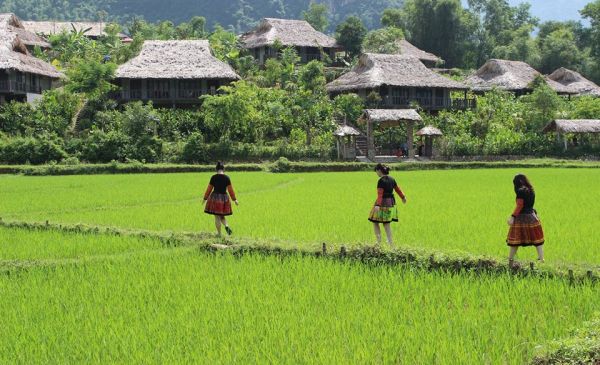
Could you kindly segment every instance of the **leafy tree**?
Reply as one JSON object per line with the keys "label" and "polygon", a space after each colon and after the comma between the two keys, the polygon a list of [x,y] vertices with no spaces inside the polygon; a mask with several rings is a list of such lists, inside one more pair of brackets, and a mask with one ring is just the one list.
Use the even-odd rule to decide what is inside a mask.
{"label": "leafy tree", "polygon": [[460,66],[463,61],[465,43],[471,31],[467,26],[471,24],[466,11],[462,7],[459,0],[407,0],[404,7],[405,31],[410,36],[409,40],[419,47],[432,52],[443,58],[450,67]]}
{"label": "leafy tree", "polygon": [[363,99],[356,94],[351,93],[347,94],[342,94],[335,97],[333,101],[334,114],[341,117],[345,122],[355,123],[362,113],[365,107]]}
{"label": "leafy tree", "polygon": [[360,54],[362,50],[362,44],[366,35],[367,31],[360,18],[354,16],[350,16],[336,27],[336,41],[347,51],[352,58]]}
{"label": "leafy tree", "polygon": [[578,48],[575,41],[575,37],[571,30],[566,28],[561,28],[550,33],[543,38],[540,38],[541,60],[540,71],[544,73],[550,73],[560,67],[564,67],[574,69],[581,69],[583,59],[586,58]]}
{"label": "leafy tree", "polygon": [[315,30],[322,32],[326,30],[329,24],[328,18],[327,17],[328,9],[326,4],[321,4],[311,1],[310,5],[308,10],[303,12],[303,17],[308,23],[312,25]]}
{"label": "leafy tree", "polygon": [[402,10],[398,8],[389,8],[384,10],[381,19],[381,23],[383,27],[392,27],[401,29],[404,28],[404,14]]}
{"label": "leafy tree", "polygon": [[388,27],[372,31],[367,34],[363,42],[363,50],[367,52],[389,54],[394,54],[399,52],[399,41],[403,39],[404,37],[402,30],[394,27]]}

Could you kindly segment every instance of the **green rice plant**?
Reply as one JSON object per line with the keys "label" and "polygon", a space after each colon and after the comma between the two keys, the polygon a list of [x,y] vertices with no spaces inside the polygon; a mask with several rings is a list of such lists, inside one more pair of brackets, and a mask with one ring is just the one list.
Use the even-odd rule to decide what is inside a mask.
{"label": "green rice plant", "polygon": [[[62,266],[50,271],[47,267],[34,267],[19,276],[0,275],[0,363],[256,363],[382,363],[429,364],[521,364],[531,360],[537,344],[567,335],[569,328],[584,321],[600,308],[597,288],[585,285],[573,287],[562,281],[492,275],[454,274],[387,267],[378,267],[306,257],[236,256],[225,254],[207,254],[174,249],[170,253],[141,251],[124,258],[106,257],[102,260]],[[45,241],[44,232],[31,232],[29,239],[33,244]],[[75,237],[79,242],[93,236]]]}
{"label": "green rice plant", "polygon": [[[404,246],[466,252],[502,257],[506,255],[506,220],[515,206],[511,180],[515,173],[524,171],[534,183],[537,195],[536,205],[546,233],[547,261],[555,263],[600,264],[600,252],[598,248],[600,206],[600,169],[518,169],[404,171],[392,173],[408,196],[408,204],[399,206],[400,222],[393,225],[396,244]],[[41,177],[0,176],[0,216],[9,219],[93,224],[164,231],[214,232],[213,219],[203,213],[202,196],[211,173],[190,173],[185,174],[119,175]],[[274,239],[286,241],[291,245],[314,245],[323,242],[350,245],[374,244],[374,237],[371,225],[366,218],[376,196],[376,175],[372,172],[273,174],[259,172],[230,172],[240,203],[229,220],[236,236],[260,239]],[[519,258],[535,259],[534,249],[519,251]]]}

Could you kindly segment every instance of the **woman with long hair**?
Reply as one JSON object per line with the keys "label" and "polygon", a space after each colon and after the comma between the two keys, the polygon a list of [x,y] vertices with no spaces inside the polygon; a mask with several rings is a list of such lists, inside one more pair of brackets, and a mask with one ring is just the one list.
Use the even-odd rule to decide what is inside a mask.
{"label": "woman with long hair", "polygon": [[368,218],[373,224],[375,235],[379,245],[381,242],[381,235],[380,224],[383,224],[386,234],[388,244],[394,249],[390,222],[398,222],[398,214],[395,202],[394,191],[399,195],[405,205],[406,203],[406,197],[397,184],[394,178],[389,176],[390,168],[380,163],[375,166],[375,171],[379,177],[377,188],[377,199],[372,209]]}
{"label": "woman with long hair", "polygon": [[228,235],[232,235],[232,231],[228,224],[226,217],[232,215],[231,199],[238,205],[239,204],[232,186],[230,178],[224,173],[225,167],[223,163],[219,161],[216,165],[216,174],[212,176],[209,183],[204,196],[205,209],[204,212],[211,215],[214,215],[215,221],[215,226],[218,234],[221,235],[221,226],[223,225]]}
{"label": "woman with long hair", "polygon": [[541,223],[534,208],[535,200],[535,192],[533,187],[526,176],[522,174],[517,174],[513,180],[514,190],[516,194],[516,206],[511,216],[507,222],[510,227],[506,242],[510,248],[509,255],[509,265],[513,265],[514,261],[514,257],[519,247],[535,246],[538,254],[538,260],[543,263],[544,259],[543,246],[545,240]]}

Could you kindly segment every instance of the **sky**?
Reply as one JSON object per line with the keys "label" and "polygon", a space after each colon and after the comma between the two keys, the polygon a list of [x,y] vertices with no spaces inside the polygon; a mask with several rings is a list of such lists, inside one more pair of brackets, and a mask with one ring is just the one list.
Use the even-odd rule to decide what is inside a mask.
{"label": "sky", "polygon": [[[509,3],[513,6],[523,2],[528,2],[532,4],[531,10],[533,15],[537,17],[542,21],[553,20],[558,20],[562,21],[569,20],[580,20],[581,18],[579,11],[588,3],[592,0],[509,0]],[[464,5],[468,2],[466,0],[462,0]]]}

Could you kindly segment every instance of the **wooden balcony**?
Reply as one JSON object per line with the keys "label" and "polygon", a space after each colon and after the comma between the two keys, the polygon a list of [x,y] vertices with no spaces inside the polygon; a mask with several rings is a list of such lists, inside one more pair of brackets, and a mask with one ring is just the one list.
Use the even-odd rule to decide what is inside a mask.
{"label": "wooden balcony", "polygon": [[0,93],[6,93],[23,94],[30,93],[41,94],[43,90],[42,90],[41,86],[30,85],[24,82],[20,82],[3,80],[4,81],[0,81]]}
{"label": "wooden balcony", "polygon": [[475,108],[476,104],[476,99],[472,98],[454,98],[456,99],[440,97],[423,97],[407,98],[391,96],[388,96],[382,99],[381,106],[382,108],[397,109],[405,109],[412,108],[413,105],[418,104],[422,109],[431,111],[448,110],[463,110]]}

